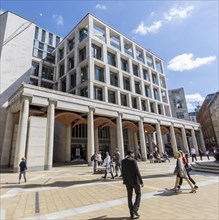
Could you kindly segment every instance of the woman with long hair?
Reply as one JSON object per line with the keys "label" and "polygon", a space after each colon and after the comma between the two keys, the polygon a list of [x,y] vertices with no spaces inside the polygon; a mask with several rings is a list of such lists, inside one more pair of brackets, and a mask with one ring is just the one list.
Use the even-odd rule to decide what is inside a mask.
{"label": "woman with long hair", "polygon": [[176,166],[176,179],[174,187],[170,190],[172,190],[176,192],[177,192],[177,186],[179,185],[180,177],[185,179],[188,183],[190,185],[191,189],[190,193],[196,193],[196,191],[189,179],[185,168],[183,164],[182,157],[181,153],[178,151],[176,151],[175,154],[175,159],[177,159]]}

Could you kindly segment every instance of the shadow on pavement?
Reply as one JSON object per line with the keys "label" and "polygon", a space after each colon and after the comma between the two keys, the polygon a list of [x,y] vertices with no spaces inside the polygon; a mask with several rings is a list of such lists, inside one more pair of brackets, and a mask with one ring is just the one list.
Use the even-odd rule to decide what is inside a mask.
{"label": "shadow on pavement", "polygon": [[188,189],[190,190],[185,189],[177,190],[176,192],[166,188],[167,189],[161,190],[163,191],[158,191],[158,193],[153,195],[156,196],[175,196],[181,194],[191,194],[190,191],[192,190]]}
{"label": "shadow on pavement", "polygon": [[106,220],[127,220],[131,218],[127,217],[112,217],[102,216],[98,216],[100,217],[90,218],[87,220],[103,220],[101,219]]}

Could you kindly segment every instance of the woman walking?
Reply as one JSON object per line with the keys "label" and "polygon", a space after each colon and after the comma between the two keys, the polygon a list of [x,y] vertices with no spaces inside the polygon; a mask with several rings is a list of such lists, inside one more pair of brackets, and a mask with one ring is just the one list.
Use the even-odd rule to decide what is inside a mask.
{"label": "woman walking", "polygon": [[106,179],[107,173],[110,173],[111,175],[111,179],[115,179],[114,178],[112,170],[112,166],[110,165],[112,165],[112,161],[108,152],[106,152],[106,159],[105,157],[103,165],[106,167],[105,174],[102,178]]}
{"label": "woman walking", "polygon": [[188,183],[190,185],[191,189],[190,193],[196,193],[196,191],[189,179],[185,168],[183,164],[182,157],[181,153],[178,151],[176,151],[175,154],[175,158],[177,159],[176,166],[176,179],[175,184],[173,188],[170,190],[177,192],[177,186],[179,185],[180,177],[184,178]]}

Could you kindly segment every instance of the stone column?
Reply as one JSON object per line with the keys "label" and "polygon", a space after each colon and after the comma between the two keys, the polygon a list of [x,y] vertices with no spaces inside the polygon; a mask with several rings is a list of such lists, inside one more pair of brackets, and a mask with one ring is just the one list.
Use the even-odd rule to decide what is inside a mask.
{"label": "stone column", "polygon": [[135,154],[137,157],[138,152],[139,148],[138,150],[139,145],[138,147],[138,141],[137,132],[133,132],[134,136],[134,146]]}
{"label": "stone column", "polygon": [[203,135],[201,128],[200,127],[199,133],[200,137],[199,135],[200,138],[201,148],[204,154],[206,152],[206,148]]}
{"label": "stone column", "polygon": [[94,122],[93,118],[94,120],[93,114],[94,116],[94,108],[90,108],[88,113],[87,120],[87,156],[88,166],[91,166],[92,164],[91,160],[91,156],[93,155],[95,151],[94,142]]}
{"label": "stone column", "polygon": [[121,157],[122,160],[124,157],[124,148],[123,133],[122,122],[122,118],[121,113],[118,113],[118,116],[116,120],[117,128],[117,145],[118,143],[117,147],[119,150]]}
{"label": "stone column", "polygon": [[44,169],[47,170],[51,170],[52,168],[53,160],[53,156],[54,138],[54,126],[55,108],[55,102],[50,100],[49,105],[47,109],[47,127],[46,142],[45,159]]}
{"label": "stone column", "polygon": [[159,151],[160,154],[165,152],[164,151],[162,136],[160,126],[160,125],[159,121],[156,125],[157,140],[158,144],[157,142]]}
{"label": "stone column", "polygon": [[173,155],[177,150],[177,145],[175,135],[174,128],[172,124],[169,128],[170,128],[170,134],[171,142],[171,146],[173,151]]}
{"label": "stone column", "polygon": [[72,131],[72,127],[71,122],[66,128],[66,149],[65,160],[66,162],[70,162],[71,160],[71,147]]}
{"label": "stone column", "polygon": [[153,137],[153,140],[155,145],[157,145],[157,140],[155,132],[152,133]]}
{"label": "stone column", "polygon": [[1,159],[1,166],[8,166],[10,162],[10,157],[12,145],[13,126],[13,114],[9,108],[8,110],[6,123],[5,130],[4,138],[3,143]]}
{"label": "stone column", "polygon": [[199,151],[198,152],[198,147],[196,138],[195,134],[194,129],[191,129],[192,140],[193,146],[194,147],[196,151],[196,155],[198,155]]}
{"label": "stone column", "polygon": [[183,127],[181,128],[182,138],[183,144],[183,148],[185,148],[188,153],[189,157],[190,155],[190,153],[187,140],[185,129],[185,127]]}
{"label": "stone column", "polygon": [[19,121],[17,138],[16,143],[15,155],[14,160],[14,172],[18,172],[19,168],[19,163],[22,157],[25,156],[26,145],[27,135],[28,124],[29,112],[29,99],[25,97],[22,102],[22,107],[20,113]]}
{"label": "stone column", "polygon": [[145,133],[143,125],[143,119],[142,117],[138,123],[139,130],[140,142],[141,153],[141,157],[143,161],[146,161],[147,157],[147,153],[145,139]]}
{"label": "stone column", "polygon": [[94,131],[94,137],[95,147],[95,151],[99,152],[99,143],[98,132],[98,128],[95,128]]}
{"label": "stone column", "polygon": [[153,134],[149,133],[147,134],[148,136],[149,147],[150,151],[151,151],[155,150],[153,148],[152,139],[151,135]]}

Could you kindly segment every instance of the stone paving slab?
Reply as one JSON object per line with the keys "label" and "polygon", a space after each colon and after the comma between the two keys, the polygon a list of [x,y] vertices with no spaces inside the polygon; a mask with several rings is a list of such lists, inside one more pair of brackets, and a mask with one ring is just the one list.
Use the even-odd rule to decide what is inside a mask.
{"label": "stone paving slab", "polygon": [[[73,166],[71,165],[67,166],[53,167],[52,171],[32,172],[27,173],[28,183],[17,184],[17,180],[18,174],[10,173],[1,174],[1,219],[24,219],[28,220],[35,219],[112,219],[118,220],[129,219],[126,192],[125,186],[122,183],[121,178],[103,180],[100,174],[92,175],[92,168],[85,165]],[[219,184],[219,180],[218,176],[214,174],[196,173],[193,172],[193,177],[199,186],[196,194],[190,194],[189,189],[185,181],[180,194],[172,193],[168,189],[174,186],[175,177],[172,173],[175,166],[175,160],[171,160],[171,163],[153,164],[146,162],[140,162],[139,167],[143,177],[145,187],[142,188],[142,200],[140,209],[141,219],[195,219],[218,220],[219,212],[218,208],[219,204],[218,188]],[[39,209],[37,212],[37,203]]]}

